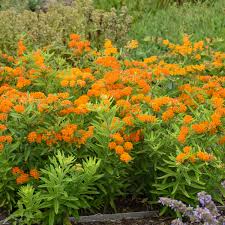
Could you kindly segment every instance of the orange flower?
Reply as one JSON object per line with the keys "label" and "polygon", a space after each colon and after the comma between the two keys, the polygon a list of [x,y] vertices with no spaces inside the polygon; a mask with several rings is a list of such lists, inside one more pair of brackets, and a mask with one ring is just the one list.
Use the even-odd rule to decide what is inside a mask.
{"label": "orange flower", "polygon": [[169,46],[168,45],[171,43],[167,40],[163,40],[163,45]]}
{"label": "orange flower", "polygon": [[37,140],[37,136],[38,136],[36,132],[30,132],[27,137],[29,143],[32,143],[36,141]]}
{"label": "orange flower", "polygon": [[205,121],[206,122],[197,123],[199,124],[194,124],[192,125],[192,129],[198,134],[200,134],[205,133],[208,129],[209,123]]}
{"label": "orange flower", "polygon": [[132,160],[132,158],[128,153],[124,152],[124,153],[120,155],[120,160],[126,163],[127,163]]}
{"label": "orange flower", "polygon": [[130,142],[125,142],[124,145],[124,149],[127,151],[129,151],[133,149],[133,144]]}
{"label": "orange flower", "polygon": [[117,48],[113,47],[109,48],[108,48],[104,50],[104,54],[107,56],[113,54],[117,54],[118,52]]}
{"label": "orange flower", "polygon": [[18,167],[13,167],[12,169],[12,173],[15,175],[16,174],[22,174],[24,172]]}
{"label": "orange flower", "polygon": [[139,114],[138,116],[137,114],[137,118],[141,121],[144,122],[148,122],[152,123],[156,122],[156,117],[152,115],[143,114]]}
{"label": "orange flower", "polygon": [[127,125],[129,126],[133,126],[134,125],[134,121],[132,120],[134,120],[132,116],[127,116],[123,118],[123,122]]}
{"label": "orange flower", "polygon": [[42,55],[40,50],[37,51],[33,53],[33,58],[36,65],[41,68],[45,68],[44,61],[44,57]]}
{"label": "orange flower", "polygon": [[6,135],[5,138],[5,142],[10,143],[11,143],[13,139],[12,138],[10,135]]}
{"label": "orange flower", "polygon": [[3,99],[0,103],[0,112],[7,113],[12,109],[10,108],[14,105],[13,104],[9,99],[5,99],[4,101]]}
{"label": "orange flower", "polygon": [[8,135],[4,136],[0,136],[0,142],[2,143],[6,142],[11,143],[12,141],[12,137]]}
{"label": "orange flower", "polygon": [[58,97],[64,99],[65,99],[69,97],[69,93],[67,92],[61,92],[63,93],[58,93]]}
{"label": "orange flower", "polygon": [[176,160],[177,162],[182,163],[183,163],[187,155],[186,153],[181,153],[177,155]]}
{"label": "orange flower", "polygon": [[62,80],[60,83],[62,87],[68,87],[69,85],[69,81],[67,80]]}
{"label": "orange flower", "polygon": [[118,155],[120,155],[124,153],[124,148],[122,146],[118,145],[119,146],[116,146],[115,150]]}
{"label": "orange flower", "polygon": [[190,146],[186,146],[183,148],[183,152],[187,154],[190,152],[191,148]]}
{"label": "orange flower", "polygon": [[81,96],[77,99],[74,101],[74,104],[78,106],[82,104],[84,104],[88,103],[89,99],[90,98],[86,95],[83,95]]}
{"label": "orange flower", "polygon": [[31,81],[22,77],[20,77],[17,79],[17,83],[16,87],[19,89],[24,88],[22,87],[29,86],[31,83]]}
{"label": "orange flower", "polygon": [[33,169],[31,170],[30,171],[30,176],[37,180],[39,179],[40,175],[38,171],[39,170]]}
{"label": "orange flower", "polygon": [[4,124],[0,124],[0,131],[5,131],[7,128]]}
{"label": "orange flower", "polygon": [[162,120],[166,122],[174,117],[174,113],[172,109],[169,109],[163,113],[162,116]]}
{"label": "orange flower", "polygon": [[24,52],[26,49],[26,47],[24,45],[22,40],[19,40],[18,45],[18,56],[22,56]]}
{"label": "orange flower", "polygon": [[76,34],[70,34],[70,39],[75,41],[79,41],[80,39],[80,35]]}
{"label": "orange flower", "polygon": [[210,154],[200,151],[197,153],[197,156],[200,160],[205,161],[209,161],[213,159],[213,156]]}
{"label": "orange flower", "polygon": [[108,145],[109,149],[115,149],[117,145],[116,144],[115,142],[110,142]]}
{"label": "orange flower", "polygon": [[105,79],[106,84],[113,84],[117,82],[119,80],[120,76],[119,72],[115,71],[109,71],[111,72],[106,72],[104,76],[104,81]]}
{"label": "orange flower", "polygon": [[115,140],[115,142],[118,144],[122,144],[124,141],[123,137],[119,134],[121,133],[116,133],[110,136]]}
{"label": "orange flower", "polygon": [[117,106],[122,107],[125,109],[130,109],[131,105],[131,103],[127,100],[120,99],[122,100],[118,100],[116,103]]}
{"label": "orange flower", "polygon": [[0,113],[0,121],[3,121],[7,119],[8,115],[4,113]]}
{"label": "orange flower", "polygon": [[14,108],[15,111],[19,113],[21,113],[25,111],[25,109],[23,105],[15,105]]}
{"label": "orange flower", "polygon": [[180,134],[178,136],[178,141],[183,144],[184,144],[186,140],[186,136],[187,136],[189,131],[188,127],[184,126],[182,126],[180,130]]}
{"label": "orange flower", "polygon": [[83,87],[85,87],[86,83],[84,80],[77,80],[76,82],[78,86]]}
{"label": "orange flower", "polygon": [[21,174],[18,178],[17,176],[16,183],[19,184],[23,184],[29,181],[29,175],[25,173]]}
{"label": "orange flower", "polygon": [[210,100],[212,100],[213,107],[216,108],[222,108],[224,103],[224,102],[223,98],[214,97]]}
{"label": "orange flower", "polygon": [[221,125],[222,124],[221,121],[221,114],[220,113],[216,113],[215,111],[215,113],[211,115],[211,117],[212,121],[208,124],[212,127],[210,128],[215,128]]}
{"label": "orange flower", "polygon": [[193,164],[196,160],[196,156],[194,155],[190,155],[192,156],[189,156],[188,160],[192,162]]}
{"label": "orange flower", "polygon": [[186,115],[183,119],[184,124],[188,124],[192,122],[193,118],[192,116],[188,115]]}

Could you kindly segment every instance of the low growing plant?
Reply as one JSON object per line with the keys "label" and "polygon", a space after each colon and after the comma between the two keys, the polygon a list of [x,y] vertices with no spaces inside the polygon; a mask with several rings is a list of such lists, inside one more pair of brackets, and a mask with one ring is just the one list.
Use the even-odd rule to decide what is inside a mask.
{"label": "low growing plant", "polygon": [[[40,184],[33,187],[29,185],[21,187],[18,194],[20,198],[17,203],[18,209],[6,220],[15,220],[17,224],[25,224],[29,225],[39,223],[43,224],[44,223],[51,225],[58,224],[69,224],[69,216],[79,217],[78,210],[89,208],[94,195],[99,194],[96,190],[96,182],[101,176],[97,171],[101,162],[90,158],[81,164],[75,162],[75,158],[72,156],[65,157],[62,153],[58,152],[55,157],[50,158],[49,161],[50,165],[41,170],[40,179]],[[36,171],[36,179],[39,179],[39,175]]]}
{"label": "low growing plant", "polygon": [[170,225],[196,224],[200,224],[217,225],[222,225],[225,223],[225,219],[224,216],[219,213],[217,208],[215,204],[212,199],[212,197],[205,192],[199,192],[198,195],[199,204],[200,205],[195,208],[190,206],[186,206],[185,204],[180,201],[175,200],[168,198],[160,198],[159,202],[163,205],[169,207],[173,210],[178,213],[181,213],[182,217],[187,220],[188,218],[188,222],[183,222],[181,218],[173,220]]}

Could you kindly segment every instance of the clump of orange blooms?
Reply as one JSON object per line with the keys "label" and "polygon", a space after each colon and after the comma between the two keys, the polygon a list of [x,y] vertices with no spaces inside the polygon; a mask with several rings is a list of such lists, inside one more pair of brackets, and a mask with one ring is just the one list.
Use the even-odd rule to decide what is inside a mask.
{"label": "clump of orange blooms", "polygon": [[69,45],[68,43],[69,48],[73,49],[75,54],[82,54],[84,50],[85,51],[89,51],[91,50],[90,46],[90,42],[88,41],[82,41],[80,35],[75,34],[71,34],[70,36],[70,40]]}
{"label": "clump of orange blooms", "polygon": [[29,173],[30,174],[26,173],[18,167],[13,167],[12,170],[12,174],[17,177],[16,179],[16,183],[19,184],[23,184],[29,182],[30,178],[31,177],[36,180],[39,180],[40,175],[38,171],[39,170],[33,169],[31,169]]}
{"label": "clump of orange blooms", "polygon": [[207,162],[211,161],[215,158],[214,157],[213,155],[206,152],[200,151],[195,152],[197,153],[191,152],[191,146],[186,146],[183,148],[183,152],[179,153],[176,157],[176,161],[179,163],[184,163],[185,159],[187,161],[189,161],[193,163],[198,159],[202,161]]}
{"label": "clump of orange blooms", "polygon": [[[150,151],[151,147],[149,133],[155,134],[155,145],[170,142],[157,151],[166,151],[167,146],[171,145],[171,149],[183,149],[177,156],[176,150],[171,150],[176,162],[181,163],[191,163],[216,161],[219,152],[223,155],[222,149],[225,144],[224,124],[225,120],[225,79],[224,75],[225,57],[224,52],[216,52],[209,48],[204,41],[192,42],[189,36],[185,35],[182,43],[177,45],[167,40],[162,41],[163,48],[169,49],[166,55],[150,56],[142,60],[136,60],[129,57],[130,52],[135,50],[139,44],[136,40],[130,40],[124,48],[125,55],[121,56],[119,51],[110,40],[106,39],[102,50],[97,51],[91,47],[91,43],[77,34],[71,34],[67,49],[71,54],[70,59],[74,57],[76,62],[60,69],[54,68],[44,55],[42,49],[29,53],[21,39],[18,43],[18,56],[0,55],[0,79],[0,152],[12,148],[23,161],[24,148],[27,148],[31,158],[46,159],[48,154],[58,148],[64,151],[78,152],[82,155],[89,146],[89,142],[95,145],[94,138],[96,131],[92,123],[97,117],[96,109],[104,109],[107,113],[114,105],[117,111],[112,124],[103,123],[101,127],[110,129],[107,146],[104,150],[116,155],[121,162],[128,163],[138,157],[142,147]],[[15,165],[12,171],[16,178],[17,185],[28,182],[31,178],[38,180],[40,175],[37,169],[31,169],[28,174]],[[110,132],[116,127],[117,123],[122,123],[121,127],[116,131]],[[30,164],[27,168],[23,167],[25,171],[32,167]],[[162,156],[167,157],[167,152]],[[102,96],[108,96],[104,100]]]}

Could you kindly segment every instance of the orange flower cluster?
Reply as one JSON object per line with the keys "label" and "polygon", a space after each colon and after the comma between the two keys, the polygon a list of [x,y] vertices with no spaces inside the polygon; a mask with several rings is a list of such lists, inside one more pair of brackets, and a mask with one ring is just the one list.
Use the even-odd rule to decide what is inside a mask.
{"label": "orange flower cluster", "polygon": [[2,54],[1,57],[9,62],[14,62],[14,57],[10,56],[6,54]]}
{"label": "orange flower cluster", "polygon": [[[90,105],[97,109],[104,109],[107,113],[112,105],[117,107],[116,116],[109,129],[113,129],[120,121],[123,126],[119,131],[111,136],[111,141],[108,147],[116,152],[123,162],[129,162],[136,151],[131,151],[139,141],[145,141],[144,136],[149,127],[149,122],[157,135],[166,129],[165,136],[169,133],[176,136],[178,141],[173,142],[175,149],[186,144],[194,144],[201,149],[206,149],[204,143],[211,135],[213,141],[212,146],[225,144],[224,131],[224,125],[225,109],[224,104],[225,94],[223,68],[225,56],[223,52],[205,52],[206,48],[204,41],[191,43],[189,37],[185,36],[181,45],[175,45],[164,39],[163,44],[168,47],[169,53],[162,56],[151,56],[143,60],[121,59],[117,49],[110,40],[106,40],[102,51],[96,52],[91,48],[89,41],[83,41],[79,35],[71,33],[69,45],[70,50],[75,53],[78,67],[59,70],[48,67],[47,62],[40,50],[26,57],[26,49],[21,40],[18,44],[18,58],[2,55],[4,61],[14,62],[0,68],[0,150],[17,140],[16,134],[12,137],[9,130],[18,129],[10,122],[22,118],[21,123],[27,119],[34,118],[34,124],[23,139],[34,148],[38,145],[50,149],[52,145],[73,145],[77,147],[85,144],[93,135],[94,129],[91,125],[95,114]],[[192,155],[189,147],[185,147],[182,153],[176,157],[178,162],[183,162],[187,159],[193,162],[197,159],[205,161],[209,161],[213,158],[202,151]],[[127,44],[128,49],[136,48],[139,44],[133,40]],[[211,54],[211,61],[204,62],[204,54]],[[106,100],[101,96],[107,96]],[[220,76],[214,75],[218,72]],[[87,64],[91,68],[86,68]]]}
{"label": "orange flower cluster", "polygon": [[152,115],[143,114],[139,114],[138,116],[137,114],[137,117],[141,122],[145,122],[154,123],[156,122],[156,117]]}
{"label": "orange flower cluster", "polygon": [[36,65],[37,66],[42,69],[45,69],[46,68],[44,62],[44,58],[41,53],[40,51],[36,51],[35,53],[34,51],[33,58],[33,59]]}
{"label": "orange flower cluster", "polygon": [[180,134],[179,134],[178,138],[177,138],[180,143],[184,144],[186,140],[187,134],[188,136],[189,128],[185,126],[182,126],[180,130]]}
{"label": "orange flower cluster", "polygon": [[89,126],[87,131],[86,131],[82,129],[79,130],[77,125],[75,124],[68,124],[63,128],[62,128],[60,132],[51,131],[47,131],[42,133],[38,133],[34,131],[30,132],[27,136],[27,139],[29,143],[39,143],[46,142],[47,145],[50,146],[59,142],[73,143],[77,143],[78,147],[79,146],[86,143],[87,139],[91,138],[93,136],[94,128],[93,126]]}
{"label": "orange flower cluster", "polygon": [[120,69],[120,64],[119,62],[115,57],[111,56],[102,56],[104,57],[100,57],[96,60],[96,64],[100,65],[107,68],[107,67],[109,68],[116,69]]}
{"label": "orange flower cluster", "polygon": [[167,40],[164,40],[163,43],[165,45],[170,49],[172,54],[179,54],[183,56],[188,55],[190,55],[199,51],[203,51],[204,47],[204,42],[202,41],[197,42],[192,45],[192,44],[190,40],[188,35],[184,35],[183,40],[183,44],[179,45],[175,45],[171,43]]}
{"label": "orange flower cluster", "polygon": [[17,176],[16,181],[17,184],[23,184],[29,182],[30,178],[31,177],[32,177],[36,180],[39,180],[40,175],[38,171],[39,170],[33,169],[31,169],[29,174],[26,173],[18,167],[13,167],[12,170],[12,174],[16,176]]}
{"label": "orange flower cluster", "polygon": [[[0,153],[4,148],[6,143],[7,144],[11,144],[13,139],[12,140],[12,136],[8,135],[0,135]],[[0,125],[2,129],[2,131],[0,128],[0,133],[6,130],[7,129],[5,125]]]}
{"label": "orange flower cluster", "polygon": [[208,124],[209,126],[208,122],[205,121],[197,124],[193,124],[192,127],[192,129],[198,134],[200,134],[205,133],[208,129]]}
{"label": "orange flower cluster", "polygon": [[183,148],[183,152],[179,153],[176,158],[176,160],[178,163],[182,163],[186,160],[191,162],[193,163],[198,159],[205,162],[208,162],[214,159],[214,156],[211,154],[205,152],[199,151],[196,153],[191,153],[191,148],[190,146],[186,146]]}
{"label": "orange flower cluster", "polygon": [[132,158],[128,152],[129,152],[133,149],[133,145],[132,142],[128,141],[125,141],[123,137],[122,137],[120,133],[116,133],[112,135],[111,134],[111,139],[112,137],[113,141],[109,143],[108,147],[112,150],[115,150],[116,154],[120,156],[121,161],[123,161],[127,163],[132,160]]}
{"label": "orange flower cluster", "polygon": [[18,56],[22,56],[26,49],[26,47],[24,45],[22,40],[19,40],[18,45]]}
{"label": "orange flower cluster", "polygon": [[87,71],[83,71],[77,68],[73,68],[73,69],[65,71],[59,73],[58,76],[61,80],[60,84],[61,84],[62,87],[68,87],[72,88],[76,87],[79,88],[83,88],[87,86],[87,84],[95,80],[95,78],[91,73]]}
{"label": "orange flower cluster", "polygon": [[118,53],[117,48],[113,47],[111,40],[107,39],[106,38],[104,45],[104,49],[105,47],[104,53],[106,56],[116,54]]}
{"label": "orange flower cluster", "polygon": [[68,43],[69,48],[73,49],[75,54],[82,54],[84,50],[85,51],[87,52],[91,50],[90,46],[90,42],[88,41],[81,41],[80,36],[80,35],[75,34],[71,34],[70,36],[70,40],[69,45]]}

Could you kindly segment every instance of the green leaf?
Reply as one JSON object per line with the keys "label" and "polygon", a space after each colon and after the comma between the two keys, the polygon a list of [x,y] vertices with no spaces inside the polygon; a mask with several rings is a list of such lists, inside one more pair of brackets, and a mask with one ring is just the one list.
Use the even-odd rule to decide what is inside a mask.
{"label": "green leaf", "polygon": [[57,199],[54,199],[54,208],[55,214],[58,214],[59,207],[59,203]]}
{"label": "green leaf", "polygon": [[171,195],[175,194],[180,183],[178,179],[175,183],[175,185],[173,185],[173,190],[171,194],[173,194]]}
{"label": "green leaf", "polygon": [[55,217],[54,211],[52,209],[49,213],[49,225],[54,225]]}

